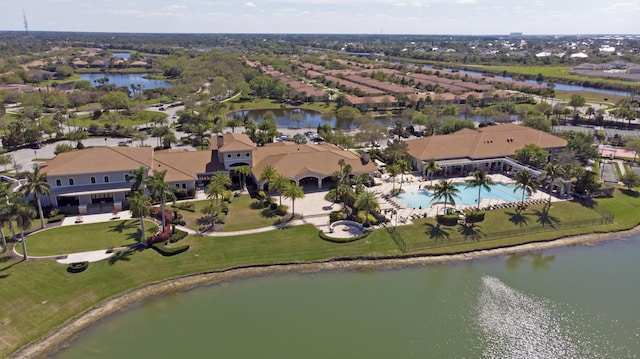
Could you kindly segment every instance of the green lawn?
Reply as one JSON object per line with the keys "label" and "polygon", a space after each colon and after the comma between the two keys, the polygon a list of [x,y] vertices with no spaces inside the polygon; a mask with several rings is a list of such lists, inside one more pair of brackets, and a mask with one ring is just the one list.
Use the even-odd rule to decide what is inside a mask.
{"label": "green lawn", "polygon": [[[397,228],[398,232],[403,238],[408,248],[426,248],[429,253],[433,250],[438,251],[443,248],[447,251],[451,251],[451,245],[471,244],[486,247],[502,245],[503,239],[495,239],[488,241],[493,233],[522,229],[522,230],[559,225],[565,222],[596,219],[601,216],[592,210],[577,203],[567,202],[558,202],[553,204],[549,211],[545,212],[545,205],[537,205],[528,207],[525,211],[519,212],[514,208],[510,208],[487,211],[484,221],[476,224],[472,229],[461,225],[455,226],[438,226],[435,219],[431,218],[414,220],[415,225],[409,226],[401,226]],[[545,239],[544,233],[539,233],[532,235]],[[550,232],[556,234],[563,231],[557,230]],[[523,237],[515,237],[516,242]],[[511,239],[507,239],[505,243],[511,243]],[[575,233],[572,228],[569,233]]]}
{"label": "green lawn", "polygon": [[[133,126],[150,124],[150,122],[145,122],[144,118],[150,116],[151,113],[155,116],[162,116],[165,118],[169,116],[165,113],[153,111],[141,111],[140,113],[136,114],[137,118],[133,118],[132,116],[127,116],[116,122],[114,125],[129,126]],[[91,120],[91,114],[83,114],[85,115],[80,115],[71,121],[72,126],[87,128],[92,124],[97,124],[102,127],[108,121],[104,121],[100,118],[96,120]]]}
{"label": "green lawn", "polygon": [[328,106],[326,103],[322,102],[305,103],[300,106],[293,106],[277,102],[277,101],[269,99],[256,99],[246,102],[242,102],[238,100],[229,101],[229,111],[249,109],[269,109],[292,108],[298,107],[306,109],[314,110],[325,113],[332,112],[335,108],[335,103],[331,102]]}
{"label": "green lawn", "polygon": [[[140,235],[140,221],[132,219],[91,224],[86,224],[58,227],[53,228],[35,233],[26,239],[27,249],[28,254],[34,256],[49,256],[112,248],[123,247],[139,243]],[[158,227],[154,222],[145,221],[146,238],[157,233]],[[21,246],[16,246],[17,252],[22,253]]]}
{"label": "green lawn", "polygon": [[263,208],[256,200],[251,198],[248,194],[244,194],[234,199],[229,207],[229,213],[226,218],[226,222],[224,226],[224,231],[226,232],[243,230],[271,226],[280,223],[281,217],[276,215],[273,211],[268,208]]}
{"label": "green lawn", "polygon": [[[229,213],[226,217],[226,222],[223,228],[225,232],[259,228],[275,225],[279,222],[281,217],[277,216],[270,209],[256,206],[257,202],[248,195],[244,194],[233,199],[229,206]],[[197,224],[197,220],[204,215],[201,211],[209,200],[192,201],[195,206],[195,212],[183,210],[179,210],[186,222],[186,226],[194,230],[201,230],[204,228]]]}

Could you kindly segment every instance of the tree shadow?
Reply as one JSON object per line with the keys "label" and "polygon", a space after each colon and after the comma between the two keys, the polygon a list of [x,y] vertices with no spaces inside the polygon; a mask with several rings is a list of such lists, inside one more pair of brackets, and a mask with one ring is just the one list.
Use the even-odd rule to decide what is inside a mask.
{"label": "tree shadow", "polygon": [[450,236],[449,231],[447,228],[442,228],[439,224],[435,225],[428,223],[424,224],[428,227],[426,231],[430,238],[436,241],[445,239],[449,239]]}
{"label": "tree shadow", "polygon": [[555,228],[555,225],[559,224],[562,221],[557,217],[549,214],[549,206],[545,206],[542,211],[538,210],[534,210],[534,214],[538,217],[536,221],[538,223],[542,225],[543,227],[548,226]]}
{"label": "tree shadow", "polygon": [[516,254],[509,255],[506,260],[506,264],[507,268],[512,269],[516,269],[518,268],[520,264],[528,254],[526,253],[514,253]]}
{"label": "tree shadow", "polygon": [[555,255],[544,256],[542,251],[538,252],[529,254],[532,256],[532,265],[534,270],[538,270],[549,269],[549,267],[550,263],[554,262],[556,257]]}
{"label": "tree shadow", "polygon": [[261,212],[261,216],[265,218],[272,218],[277,217],[277,215],[275,211],[270,209],[263,209]]}
{"label": "tree shadow", "polygon": [[480,238],[485,235],[482,231],[482,227],[478,225],[476,225],[472,223],[471,225],[461,224],[458,225],[458,232],[465,237],[465,240],[470,239],[474,241],[480,241]]}
{"label": "tree shadow", "polygon": [[135,224],[134,226],[135,221],[122,221],[117,224],[118,225],[110,226],[109,232],[114,232],[121,233],[128,229],[135,227]]}
{"label": "tree shadow", "polygon": [[270,205],[266,202],[262,201],[255,201],[257,202],[253,202],[249,205],[250,209],[257,210],[263,209],[269,206]]}
{"label": "tree shadow", "polygon": [[139,252],[143,250],[145,246],[139,245],[135,245],[137,246],[133,246],[128,249],[120,251],[114,254],[113,256],[109,257],[108,261],[109,265],[114,265],[119,262],[127,262],[131,261],[131,257],[135,252]]}
{"label": "tree shadow", "polygon": [[633,198],[637,198],[640,197],[640,192],[634,191],[635,190],[624,189],[619,190],[624,194]]}
{"label": "tree shadow", "polygon": [[521,227],[528,225],[531,220],[528,214],[523,214],[521,210],[517,210],[514,212],[505,212],[509,217],[509,222],[510,222]]}

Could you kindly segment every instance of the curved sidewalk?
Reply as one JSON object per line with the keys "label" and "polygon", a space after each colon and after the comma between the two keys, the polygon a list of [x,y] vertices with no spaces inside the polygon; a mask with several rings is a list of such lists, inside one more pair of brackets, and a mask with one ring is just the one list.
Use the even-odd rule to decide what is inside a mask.
{"label": "curved sidewalk", "polygon": [[175,226],[175,228],[183,231],[193,235],[215,237],[223,237],[238,236],[250,234],[261,233],[275,230],[282,229],[294,226],[306,224],[306,222],[302,220],[295,220],[286,223],[270,226],[252,229],[238,231],[224,232],[202,232],[198,231],[182,226]]}

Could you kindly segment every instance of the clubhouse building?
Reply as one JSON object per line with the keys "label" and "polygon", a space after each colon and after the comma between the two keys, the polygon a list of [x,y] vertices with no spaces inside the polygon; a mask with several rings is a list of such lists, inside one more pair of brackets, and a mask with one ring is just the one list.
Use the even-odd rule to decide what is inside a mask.
{"label": "clubhouse building", "polygon": [[333,184],[332,174],[340,169],[339,162],[343,160],[353,168],[352,174],[373,173],[376,169],[376,165],[365,156],[361,156],[329,144],[297,144],[290,142],[271,143],[258,147],[244,134],[233,134],[215,135],[210,141],[210,149],[206,151],[166,150],[156,151],[149,147],[98,147],[63,153],[46,162],[42,168],[51,187],[51,194],[43,199],[43,204],[82,214],[108,212],[125,208],[131,186],[130,172],[143,166],[148,176],[156,172],[166,171],[165,180],[169,184],[188,191],[204,187],[215,172],[224,170],[233,176],[235,168],[246,165],[250,167],[252,180],[263,188],[265,184],[258,181],[265,166],[271,166],[280,174],[309,190],[328,188]]}

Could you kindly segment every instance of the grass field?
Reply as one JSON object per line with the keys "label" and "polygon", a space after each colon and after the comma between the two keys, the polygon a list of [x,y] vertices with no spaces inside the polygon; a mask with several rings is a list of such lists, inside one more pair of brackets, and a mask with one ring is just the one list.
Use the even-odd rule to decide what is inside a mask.
{"label": "grass field", "polygon": [[[279,223],[281,217],[277,216],[269,209],[257,206],[257,202],[248,195],[244,194],[233,199],[229,206],[229,213],[226,217],[226,222],[224,225],[224,232],[237,231],[258,228],[274,225]],[[204,215],[201,211],[209,200],[192,201],[195,206],[195,211],[193,212],[178,209],[186,222],[187,227],[194,230],[203,230],[202,226],[197,224],[197,220]]]}
{"label": "grass field", "polygon": [[579,81],[588,81],[598,83],[629,86],[631,84],[625,81],[619,80],[592,78],[568,73],[571,67],[561,66],[474,66],[474,69],[477,69],[481,71],[488,71],[492,73],[497,73],[505,71],[509,73],[514,73],[532,76],[536,76],[541,73],[546,78],[556,78]]}
{"label": "grass field", "polygon": [[[92,263],[86,271],[76,274],[67,273],[65,266],[52,262],[14,262],[5,258],[0,258],[0,304],[0,320],[2,331],[0,342],[0,357],[5,357],[19,348],[60,326],[69,318],[75,317],[87,309],[109,298],[146,284],[199,272],[219,270],[244,265],[318,260],[339,257],[367,255],[372,256],[401,254],[393,241],[385,230],[378,230],[360,241],[342,244],[331,243],[320,239],[316,229],[309,224],[286,229],[238,237],[207,237],[189,236],[179,243],[191,246],[187,252],[171,257],[164,257],[150,249],[124,252],[110,260]],[[600,205],[615,214],[615,223],[596,227],[547,232],[489,242],[465,242],[461,244],[438,247],[422,253],[441,253],[472,250],[544,240],[582,233],[614,231],[632,228],[640,223],[640,194],[617,189],[614,197],[596,200]],[[588,217],[590,212],[577,206],[554,204],[549,214],[565,221],[568,215],[573,219],[583,216]],[[482,223],[483,229],[514,227],[513,222],[505,222],[507,214],[496,211],[496,217],[488,216],[486,223]],[[112,234],[107,227],[92,225],[77,226],[92,234],[92,241]],[[401,228],[408,234],[426,238],[425,221],[414,225]],[[536,223],[535,211],[540,208],[534,206],[526,210],[532,214],[529,226]]]}
{"label": "grass field", "polygon": [[[85,224],[51,228],[47,230],[38,232],[26,238],[27,251],[30,256],[49,256],[96,250],[129,246],[139,243],[140,235],[140,221],[132,219],[91,224]],[[146,238],[158,232],[158,226],[153,222],[145,221]],[[22,253],[21,246],[16,246],[17,252]]]}
{"label": "grass field", "polygon": [[328,106],[326,103],[322,102],[305,103],[300,106],[293,106],[277,102],[277,101],[269,99],[256,99],[248,102],[244,102],[237,100],[229,101],[228,111],[233,111],[249,109],[269,109],[292,108],[298,107],[306,109],[318,111],[324,113],[329,113],[335,110],[335,103],[331,102]]}

